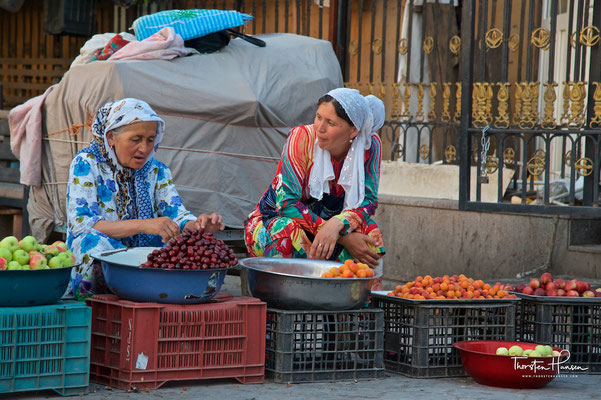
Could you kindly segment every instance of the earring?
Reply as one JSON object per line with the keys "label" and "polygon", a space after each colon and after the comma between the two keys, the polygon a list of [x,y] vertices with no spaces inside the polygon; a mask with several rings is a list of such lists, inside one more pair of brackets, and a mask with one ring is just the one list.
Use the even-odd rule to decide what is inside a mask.
{"label": "earring", "polygon": [[353,143],[353,139],[350,139],[349,142],[350,143],[352,144]]}

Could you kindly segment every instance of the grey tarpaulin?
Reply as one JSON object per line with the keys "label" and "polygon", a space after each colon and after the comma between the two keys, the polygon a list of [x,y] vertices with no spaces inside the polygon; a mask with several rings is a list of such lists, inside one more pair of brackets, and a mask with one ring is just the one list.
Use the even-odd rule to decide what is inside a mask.
{"label": "grey tarpaulin", "polygon": [[[69,165],[75,153],[90,141],[90,129],[84,126],[74,137],[65,130],[73,125],[84,124],[105,102],[127,97],[143,99],[166,121],[166,133],[157,157],[171,169],[178,190],[186,207],[195,213],[220,212],[227,226],[241,228],[245,217],[253,208],[273,177],[284,142],[290,129],[301,124],[312,123],[318,97],[330,90],[343,85],[340,67],[329,42],[291,34],[258,35],[268,44],[265,48],[256,47],[240,39],[234,39],[220,52],[179,58],[169,61],[160,60],[101,62],[73,66],[65,75],[56,89],[48,95],[44,105],[45,133],[50,134],[44,147],[43,162],[44,190],[34,190],[29,209],[37,223],[34,234],[44,237],[48,226],[66,224],[65,203]],[[49,204],[54,205],[54,215],[48,214]],[[45,219],[48,225],[39,222]]]}

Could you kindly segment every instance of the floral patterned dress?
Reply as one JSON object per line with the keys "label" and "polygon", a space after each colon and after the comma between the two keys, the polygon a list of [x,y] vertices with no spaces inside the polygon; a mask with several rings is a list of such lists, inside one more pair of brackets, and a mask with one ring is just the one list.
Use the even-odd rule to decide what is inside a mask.
{"label": "floral patterned dress", "polygon": [[[94,229],[94,224],[100,220],[113,221],[119,220],[117,209],[118,190],[114,172],[103,162],[99,162],[98,155],[84,149],[73,159],[70,169],[70,181],[68,185],[67,200],[68,230],[67,245],[73,251],[79,266],[73,269],[71,281],[68,291],[80,300],[97,293],[107,292],[99,264],[89,254],[128,247],[145,246],[162,246],[161,236],[155,235],[137,235],[120,239],[116,239]],[[153,158],[129,182],[129,192],[132,198],[130,213],[125,219],[139,219],[141,208],[151,208],[151,218],[166,216],[174,220],[182,230],[186,222],[197,219],[183,205],[180,197],[175,189],[170,170],[161,162]],[[151,199],[150,204],[143,204],[142,196],[135,196],[142,189],[147,189]]]}
{"label": "floral patterned dress", "polygon": [[[343,211],[345,193],[343,187],[337,184],[344,159],[339,162],[332,160],[335,179],[329,182],[330,194],[325,194],[321,200],[317,201],[309,196],[308,180],[313,162],[313,151],[316,135],[313,125],[305,125],[293,129],[284,148],[274,179],[254,210],[245,221],[245,242],[250,256],[256,256],[298,258],[307,258],[308,247],[322,225],[331,218],[339,218],[345,225],[340,234],[345,235],[351,232],[360,232],[376,239],[378,243],[377,247],[369,246],[381,255],[385,252],[381,232],[372,218],[377,206],[377,197],[381,156],[381,143],[378,135],[373,135],[370,149],[365,151],[365,199],[358,208]],[[331,259],[342,262],[353,257],[341,245],[337,244]]]}

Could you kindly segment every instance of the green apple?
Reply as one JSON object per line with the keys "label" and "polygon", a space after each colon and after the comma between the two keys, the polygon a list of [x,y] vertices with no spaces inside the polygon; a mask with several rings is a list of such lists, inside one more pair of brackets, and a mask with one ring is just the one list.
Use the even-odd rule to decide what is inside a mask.
{"label": "green apple", "polygon": [[13,261],[17,261],[20,265],[25,265],[29,263],[30,257],[28,253],[21,249],[17,249],[12,255]]}
{"label": "green apple", "polygon": [[535,351],[539,353],[542,356],[546,355],[546,350],[544,345],[538,345],[535,347]]}
{"label": "green apple", "polygon": [[56,246],[52,245],[47,245],[42,251],[42,253],[48,257],[49,255],[53,257],[58,255],[59,253],[58,249]]}
{"label": "green apple", "polygon": [[531,352],[529,355],[529,357],[542,357],[542,356],[539,352],[535,350],[536,351]]}
{"label": "green apple", "polygon": [[508,355],[508,349],[504,347],[499,347],[496,351],[496,355]]}
{"label": "green apple", "polygon": [[21,240],[20,244],[20,248],[28,252],[34,250],[35,246],[38,244],[34,236],[26,236]]}
{"label": "green apple", "polygon": [[524,350],[523,354],[524,356],[528,356],[533,352],[535,351],[531,349],[526,349],[528,350]]}
{"label": "green apple", "polygon": [[8,249],[12,252],[13,252],[19,248],[19,242],[16,237],[12,236],[8,236],[6,237],[0,241],[0,247],[3,247]]}
{"label": "green apple", "polygon": [[74,265],[74,256],[68,251],[60,253],[57,257],[61,258],[62,266],[65,267],[69,267]]}
{"label": "green apple", "polygon": [[12,261],[13,255],[11,251],[8,248],[0,247],[0,257],[4,258],[8,262]]}
{"label": "green apple", "polygon": [[514,345],[509,348],[508,352],[510,356],[522,356],[523,354],[523,350],[520,346]]}
{"label": "green apple", "polygon": [[52,257],[48,262],[48,266],[51,268],[62,268],[63,266],[62,262],[62,258],[58,256],[54,256],[56,257]]}
{"label": "green apple", "polygon": [[20,264],[16,261],[10,261],[7,266],[7,270],[21,270],[22,268],[21,264]]}
{"label": "green apple", "polygon": [[27,264],[28,265],[23,265],[21,269],[24,270],[29,270],[31,269],[29,265]]}
{"label": "green apple", "polygon": [[547,345],[544,345],[546,353],[543,355],[548,356],[552,356],[553,354],[553,348],[551,346]]}
{"label": "green apple", "polygon": [[55,241],[55,242],[51,244],[55,246],[59,249],[59,253],[60,251],[61,253],[65,251],[69,250],[67,246],[64,242],[60,241]]}

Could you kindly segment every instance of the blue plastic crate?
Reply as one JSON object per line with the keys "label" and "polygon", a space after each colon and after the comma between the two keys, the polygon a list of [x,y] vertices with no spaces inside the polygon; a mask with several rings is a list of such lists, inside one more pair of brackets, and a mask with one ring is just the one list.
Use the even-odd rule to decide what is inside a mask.
{"label": "blue plastic crate", "polygon": [[25,391],[52,389],[62,395],[79,395],[88,392],[90,356],[91,308],[80,302],[66,301],[52,305],[29,307],[10,307],[0,308],[0,393],[9,393]]}

